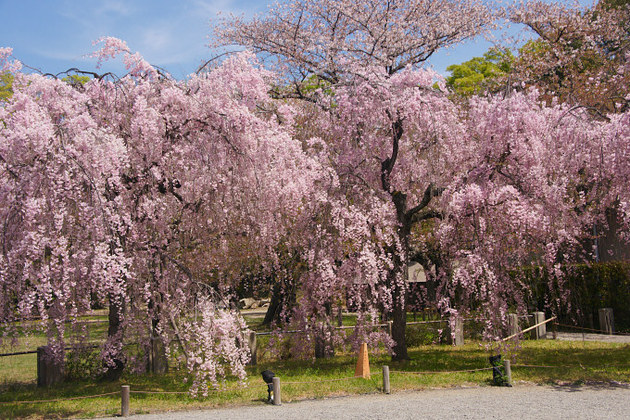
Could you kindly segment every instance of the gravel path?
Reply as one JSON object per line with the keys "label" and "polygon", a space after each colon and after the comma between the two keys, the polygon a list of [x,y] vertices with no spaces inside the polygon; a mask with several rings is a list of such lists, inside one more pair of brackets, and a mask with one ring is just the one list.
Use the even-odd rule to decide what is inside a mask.
{"label": "gravel path", "polygon": [[294,419],[306,420],[317,419],[393,419],[397,420],[416,419],[622,419],[630,419],[630,386],[626,384],[596,384],[579,386],[550,386],[518,385],[512,388],[488,387],[441,389],[412,392],[401,392],[390,395],[377,394],[286,403],[281,406],[260,405],[210,410],[166,413],[136,416],[131,418],[144,420],[171,419],[228,419],[232,420],[247,419],[263,420]]}

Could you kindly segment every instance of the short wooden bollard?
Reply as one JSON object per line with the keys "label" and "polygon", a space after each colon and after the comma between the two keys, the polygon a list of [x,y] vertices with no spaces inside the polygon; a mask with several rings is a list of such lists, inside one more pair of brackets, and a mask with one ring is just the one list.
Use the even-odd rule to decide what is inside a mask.
{"label": "short wooden bollard", "polygon": [[[546,339],[547,336],[546,323],[535,328],[535,338],[538,339]],[[541,323],[545,321],[545,313],[543,312],[535,312],[531,315],[533,315],[534,321],[534,325],[540,324]]]}
{"label": "short wooden bollard", "polygon": [[458,314],[452,321],[451,325],[452,329],[451,336],[451,341],[454,346],[460,346],[464,344],[464,328],[463,324],[464,324],[463,318]]}
{"label": "short wooden bollard", "polygon": [[390,394],[391,390],[390,389],[390,387],[389,366],[384,366],[382,367],[383,377],[383,392],[386,394]]}
{"label": "short wooden bollard", "polygon": [[510,336],[518,334],[520,331],[519,323],[517,314],[508,314],[508,322],[509,334]]}
{"label": "short wooden bollard", "polygon": [[273,388],[273,405],[281,405],[281,392],[280,381],[279,377],[275,376],[272,378]]}
{"label": "short wooden bollard", "polygon": [[504,360],[504,367],[506,379],[507,382],[506,385],[511,387],[512,385],[512,378],[510,361],[508,360]]}
{"label": "short wooden bollard", "polygon": [[121,388],[121,416],[124,417],[128,417],[129,415],[130,399],[130,386],[128,385],[123,385]]}
{"label": "short wooden bollard", "polygon": [[37,348],[37,387],[49,387],[62,382],[64,377],[64,366],[62,363],[58,363],[47,354],[48,346],[42,346]]}
{"label": "short wooden bollard", "polygon": [[249,364],[250,365],[255,366],[257,363],[257,340],[256,333],[253,331],[249,332],[248,343],[250,350],[251,358]]}
{"label": "short wooden bollard", "polygon": [[599,318],[600,330],[610,335],[614,334],[615,331],[614,326],[613,308],[600,308],[598,312]]}

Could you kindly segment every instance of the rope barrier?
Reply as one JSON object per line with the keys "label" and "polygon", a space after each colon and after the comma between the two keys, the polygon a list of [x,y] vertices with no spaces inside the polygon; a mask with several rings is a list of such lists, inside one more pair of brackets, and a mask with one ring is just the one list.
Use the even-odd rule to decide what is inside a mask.
{"label": "rope barrier", "polygon": [[[25,404],[40,403],[57,402],[75,400],[88,399],[114,395],[120,395],[120,391],[112,392],[87,396],[83,396],[42,400],[18,401],[0,401],[0,404]],[[129,392],[133,394],[168,394],[185,395],[190,394],[186,391],[160,391],[138,390],[130,390]],[[217,389],[213,389],[214,392],[224,392],[235,391],[250,388],[252,384],[248,384],[237,388]]]}
{"label": "rope barrier", "polygon": [[491,370],[494,368],[492,367],[487,367],[485,368],[471,369],[465,370],[443,371],[396,371],[394,370],[390,372],[394,373],[415,374],[421,375],[419,374],[434,374],[457,373],[475,372],[480,371]]}
{"label": "rope barrier", "polygon": [[[263,336],[276,334],[280,335],[285,334],[293,334],[314,332],[315,331],[303,330],[285,330],[281,331],[269,331],[255,332],[256,336]],[[388,327],[389,323],[383,323],[379,324],[365,325],[366,329],[373,328],[379,328]],[[405,324],[410,325],[428,323],[435,323],[448,322],[443,320],[441,321],[428,321],[408,322]],[[358,326],[353,325],[351,326],[342,326],[334,327],[335,330],[339,330],[356,329]]]}
{"label": "rope barrier", "polygon": [[[302,330],[289,330],[285,331],[272,331],[256,332],[256,335],[260,336],[276,334],[286,334],[305,333],[308,331]],[[406,325],[438,324],[447,323],[449,319],[439,319],[441,320],[418,321],[412,321],[406,322]],[[556,319],[556,317],[552,317],[540,323],[521,331],[515,335],[503,339],[502,342],[515,337],[516,336],[532,330],[537,327]],[[604,333],[611,335],[607,331],[582,327],[563,324],[560,324],[554,321],[553,325],[592,331]],[[387,323],[368,325],[367,327],[379,328],[380,327],[388,327]],[[463,321],[470,321],[481,322],[487,319],[464,318]],[[357,328],[355,326],[341,326],[334,328],[340,330]],[[616,332],[612,335],[619,335],[630,336],[630,333],[624,333]],[[523,315],[518,317],[522,319],[527,318],[532,318],[532,315]]]}
{"label": "rope barrier", "polygon": [[[537,365],[519,364],[515,364],[511,367],[520,367],[541,368],[557,368],[570,369],[579,367],[586,371],[587,369],[594,370],[603,370],[598,368],[585,366],[580,363],[579,366],[561,365],[552,366],[548,365]],[[607,364],[606,367],[630,367],[628,364],[614,365]]]}
{"label": "rope barrier", "polygon": [[56,402],[74,400],[88,399],[95,398],[112,395],[120,395],[120,391],[113,392],[86,396],[73,397],[44,400],[20,401],[0,401],[0,404],[26,404],[39,403]]}
{"label": "rope barrier", "polygon": [[0,357],[4,357],[22,355],[31,354],[35,354],[38,352],[35,350],[33,351],[26,351],[10,353],[4,353],[0,354]]}
{"label": "rope barrier", "polygon": [[336,378],[330,379],[326,379],[311,381],[282,381],[282,385],[289,384],[301,384],[318,383],[327,382],[340,381],[354,379],[364,379],[360,376],[354,376],[352,377]]}
{"label": "rope barrier", "polygon": [[591,331],[603,333],[607,335],[615,335],[630,336],[630,333],[626,333],[616,332],[610,333],[606,331],[602,330],[595,329],[577,326],[568,325],[566,324],[554,323],[554,325],[559,326],[577,329],[589,331]]}
{"label": "rope barrier", "polygon": [[431,321],[415,321],[407,322],[406,325],[415,325],[426,324],[441,323],[448,322],[448,320],[433,320]]}
{"label": "rope barrier", "polygon": [[[18,352],[10,353],[4,353],[0,354],[0,357],[14,356],[18,355],[35,354],[37,353],[37,350],[31,350],[29,351]],[[80,346],[79,348],[84,349],[92,348],[91,349],[97,348],[100,346],[97,344],[89,344],[84,346]],[[67,346],[69,347],[64,347],[64,350],[73,350],[77,347]]]}
{"label": "rope barrier", "polygon": [[522,367],[541,368],[571,368],[571,366],[562,366],[564,365],[557,366],[539,365],[535,365],[517,364],[513,364],[512,367]]}
{"label": "rope barrier", "polygon": [[[144,394],[177,394],[181,395],[188,394],[190,393],[186,391],[161,391],[139,390],[135,390],[131,389],[129,393]],[[251,383],[242,386],[222,389],[210,389],[209,391],[220,393],[221,392],[225,392],[236,391],[246,389],[252,387]]]}
{"label": "rope barrier", "polygon": [[184,391],[154,391],[134,390],[133,390],[128,391],[132,394],[178,394],[182,395],[184,394],[188,394],[188,392]]}
{"label": "rope barrier", "polygon": [[[14,401],[0,401],[0,405],[47,403],[97,398],[114,395],[120,395],[119,391],[92,395],[44,400]],[[390,372],[394,373],[419,375],[436,374],[461,373],[469,373],[492,370],[494,367],[481,368],[445,371],[400,371],[394,370]],[[310,381],[283,381],[282,385],[294,385],[342,381],[356,379],[364,379],[360,376],[354,376],[350,377],[325,379]],[[128,390],[132,394],[147,394],[188,395],[187,391],[161,391],[139,390]],[[513,364],[512,367],[532,368],[551,368],[555,369],[560,368],[577,368],[579,366],[558,365],[557,366],[545,365]],[[226,392],[242,390],[252,387],[252,384],[246,384],[236,388],[218,389],[210,390],[216,392]],[[585,370],[605,371],[605,369],[601,369],[585,367],[581,363],[579,367]],[[630,367],[627,363],[620,365],[607,365],[607,367]],[[382,373],[382,372],[370,373],[375,376]]]}

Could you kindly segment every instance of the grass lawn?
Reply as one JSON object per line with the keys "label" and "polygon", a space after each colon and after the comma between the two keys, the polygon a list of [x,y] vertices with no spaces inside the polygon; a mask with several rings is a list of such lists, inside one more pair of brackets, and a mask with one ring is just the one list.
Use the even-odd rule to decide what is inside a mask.
{"label": "grass lawn", "polygon": [[[266,397],[266,389],[259,372],[270,368],[281,378],[283,401],[288,402],[308,398],[381,392],[382,382],[381,365],[389,365],[392,392],[404,390],[460,386],[491,386],[491,371],[429,374],[416,375],[402,372],[463,370],[488,367],[488,351],[477,342],[460,347],[442,345],[420,346],[409,349],[411,360],[403,363],[392,363],[387,354],[370,354],[372,379],[353,378],[356,359],[355,355],[343,355],[330,359],[313,361],[283,360],[267,361],[249,369],[249,378],[242,386],[232,380],[222,384],[222,390],[211,391],[207,398],[194,399],[185,394],[137,394],[132,391],[156,391],[183,392],[187,389],[182,372],[172,372],[166,375],[128,375],[116,382],[75,381],[46,389],[38,389],[35,385],[36,374],[35,355],[13,356],[0,359],[0,418],[50,418],[111,416],[120,414],[120,386],[127,383],[131,388],[131,412],[135,414],[173,410],[183,410],[247,404],[263,404]],[[517,386],[520,381],[534,383],[566,383],[577,384],[592,381],[607,381],[630,382],[630,344],[552,341],[523,341],[520,351],[509,356],[513,365],[513,380]],[[116,394],[96,398],[40,403],[16,404],[7,402],[58,399],[108,393]],[[555,368],[522,367],[518,365],[538,365],[559,366]],[[288,383],[322,381],[313,383]]]}

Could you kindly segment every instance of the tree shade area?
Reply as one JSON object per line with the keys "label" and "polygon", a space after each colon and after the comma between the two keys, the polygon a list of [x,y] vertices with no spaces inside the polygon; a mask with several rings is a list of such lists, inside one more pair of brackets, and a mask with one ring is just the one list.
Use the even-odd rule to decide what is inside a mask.
{"label": "tree shade area", "polygon": [[[600,236],[613,237],[626,250],[630,239],[630,145],[628,5],[609,2],[584,11],[534,1],[498,11],[479,1],[292,1],[279,2],[268,14],[251,20],[229,18],[216,27],[217,47],[237,44],[248,50],[231,54],[181,81],[152,66],[119,39],[104,37],[93,57],[100,62],[122,56],[127,75],[70,73],[61,77],[23,72],[8,47],[0,50],[0,216],[2,223],[2,257],[0,261],[0,321],[5,337],[20,334],[24,320],[47,333],[48,356],[62,364],[68,344],[77,345],[85,338],[77,319],[97,307],[109,308],[108,340],[99,349],[104,371],[137,370],[165,371],[165,355],[181,358],[190,372],[192,394],[204,394],[228,374],[243,379],[249,356],[246,325],[237,305],[241,297],[266,296],[272,301],[265,322],[279,329],[298,329],[308,332],[289,352],[306,357],[329,357],[340,342],[356,349],[361,342],[385,346],[396,360],[407,360],[406,325],[410,302],[446,315],[485,318],[484,338],[491,343],[506,335],[509,312],[540,310],[565,314],[573,296],[570,267],[585,267],[601,258]],[[488,31],[506,13],[512,21],[525,24],[538,36],[515,54],[498,48],[477,59],[449,67],[453,74],[446,80],[421,65],[436,51]],[[343,307],[358,314],[352,335],[335,330],[337,312]],[[424,267],[425,283],[411,289],[407,268],[413,261]],[[391,320],[391,335],[372,328],[383,320]],[[544,274],[532,282],[532,267]]]}

